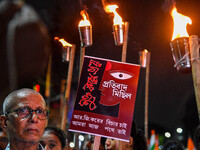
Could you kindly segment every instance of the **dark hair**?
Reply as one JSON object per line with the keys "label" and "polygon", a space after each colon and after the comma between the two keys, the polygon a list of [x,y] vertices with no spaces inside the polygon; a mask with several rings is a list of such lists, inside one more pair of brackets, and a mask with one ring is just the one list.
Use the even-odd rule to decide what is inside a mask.
{"label": "dark hair", "polygon": [[147,142],[145,137],[144,134],[143,130],[139,129],[136,124],[134,120],[133,119],[131,131],[131,135],[133,138],[133,149],[136,150],[147,150]]}
{"label": "dark hair", "polygon": [[66,145],[66,136],[65,132],[61,129],[56,127],[47,127],[46,126],[45,131],[51,131],[49,132],[57,136],[59,139],[61,143],[62,148],[64,148]]}
{"label": "dark hair", "polygon": [[184,147],[182,143],[176,140],[171,140],[167,141],[163,146],[163,149],[161,150],[184,150]]}
{"label": "dark hair", "polygon": [[143,132],[143,130],[139,129],[137,129],[137,134],[133,139],[133,149],[136,150],[147,150],[147,142]]}

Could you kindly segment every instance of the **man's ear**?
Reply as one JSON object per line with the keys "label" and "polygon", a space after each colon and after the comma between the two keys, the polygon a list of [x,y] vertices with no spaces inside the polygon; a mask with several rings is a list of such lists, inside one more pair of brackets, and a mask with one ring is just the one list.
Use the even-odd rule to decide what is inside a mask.
{"label": "man's ear", "polygon": [[3,131],[7,131],[7,123],[6,125],[7,117],[5,115],[1,115],[0,118],[0,127],[1,127]]}

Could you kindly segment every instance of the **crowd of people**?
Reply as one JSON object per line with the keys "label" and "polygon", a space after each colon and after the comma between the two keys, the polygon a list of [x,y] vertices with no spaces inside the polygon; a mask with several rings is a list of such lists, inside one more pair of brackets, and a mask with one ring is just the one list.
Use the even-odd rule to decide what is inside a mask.
{"label": "crowd of people", "polygon": [[[41,150],[67,150],[68,146],[66,132],[59,128],[55,127],[47,127],[47,120],[49,116],[49,112],[46,107],[46,103],[42,95],[38,92],[32,89],[24,88],[12,92],[6,97],[3,103],[3,115],[0,116],[0,128],[1,126],[0,135],[0,149],[5,150]],[[99,149],[104,150],[115,150],[119,149],[119,144],[123,150],[148,150],[148,145],[145,137],[142,130],[138,129],[135,123],[133,123],[132,133],[129,142],[120,142],[117,140],[108,138],[103,140],[102,141]],[[177,141],[169,141],[165,143],[162,149],[165,150],[184,150],[184,147],[182,143]],[[91,138],[86,145],[87,145],[84,149],[92,150],[94,142],[94,137]],[[195,137],[197,148],[199,144],[199,128],[198,126]]]}

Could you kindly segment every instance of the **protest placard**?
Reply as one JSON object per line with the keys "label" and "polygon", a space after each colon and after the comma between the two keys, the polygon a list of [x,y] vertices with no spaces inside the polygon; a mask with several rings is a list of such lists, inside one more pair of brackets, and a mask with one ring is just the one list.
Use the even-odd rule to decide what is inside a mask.
{"label": "protest placard", "polygon": [[69,129],[71,131],[85,133],[118,139],[124,141],[129,141],[131,129],[135,103],[138,81],[139,76],[140,66],[134,64],[126,63],[105,59],[95,57],[85,56],[82,68],[76,99]]}

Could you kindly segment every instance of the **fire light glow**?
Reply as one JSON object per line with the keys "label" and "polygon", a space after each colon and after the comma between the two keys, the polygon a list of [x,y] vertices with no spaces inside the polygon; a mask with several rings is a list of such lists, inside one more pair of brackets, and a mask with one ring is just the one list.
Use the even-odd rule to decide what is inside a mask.
{"label": "fire light glow", "polygon": [[80,21],[78,27],[88,26],[92,25],[91,24],[88,18],[89,18],[87,12],[86,14],[85,10],[82,10],[80,13],[83,18],[84,19]]}
{"label": "fire light glow", "polygon": [[68,47],[66,46],[72,47],[72,44],[71,44],[67,42],[62,38],[61,39],[57,37],[55,37],[54,40],[59,40],[57,41],[61,42],[64,47]]}
{"label": "fire light glow", "polygon": [[148,50],[146,49],[143,51],[146,53],[148,53]]}
{"label": "fire light glow", "polygon": [[107,5],[105,9],[106,12],[109,13],[114,13],[113,25],[117,25],[124,24],[124,22],[123,22],[121,17],[116,11],[116,9],[119,7],[116,5]]}
{"label": "fire light glow", "polygon": [[191,24],[190,25],[192,24],[192,20],[190,18],[179,13],[178,14],[177,10],[175,6],[171,12],[171,15],[173,19],[174,25],[174,29],[172,39],[172,41],[177,38],[182,37],[189,37],[189,33],[188,35],[186,28],[187,24]]}

